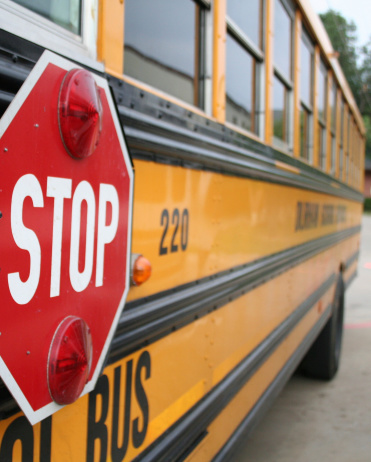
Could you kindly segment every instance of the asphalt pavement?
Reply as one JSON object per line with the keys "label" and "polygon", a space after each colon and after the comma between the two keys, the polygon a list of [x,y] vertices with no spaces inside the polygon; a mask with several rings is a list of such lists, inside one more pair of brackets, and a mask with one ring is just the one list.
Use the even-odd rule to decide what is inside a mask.
{"label": "asphalt pavement", "polygon": [[361,248],[358,269],[358,275],[346,293],[346,308],[342,355],[340,369],[335,379],[330,382],[322,382],[294,375],[282,392],[278,399],[250,437],[233,457],[233,462],[310,462],[322,460],[341,462],[371,462],[371,215],[364,215],[362,225]]}

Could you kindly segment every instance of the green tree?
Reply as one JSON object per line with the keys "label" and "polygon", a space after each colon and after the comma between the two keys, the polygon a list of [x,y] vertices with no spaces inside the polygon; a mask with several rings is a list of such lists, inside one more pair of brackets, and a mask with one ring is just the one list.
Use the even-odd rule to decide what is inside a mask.
{"label": "green tree", "polygon": [[362,89],[361,93],[362,97],[360,108],[361,113],[370,117],[371,117],[371,42],[370,42],[361,48],[362,59],[362,64],[360,68],[361,73],[362,85]]}
{"label": "green tree", "polygon": [[359,107],[361,105],[362,97],[362,80],[361,71],[358,67],[357,62],[357,51],[356,42],[357,38],[356,33],[356,26],[353,21],[348,22],[340,13],[331,9],[320,16],[326,30],[332,43],[334,50],[339,53],[339,62]]}
{"label": "green tree", "polygon": [[363,47],[362,50],[363,60],[361,68],[362,80],[362,100],[360,106],[360,110],[363,116],[363,119],[366,132],[366,156],[371,159],[371,47],[370,43]]}
{"label": "green tree", "polygon": [[[371,158],[371,41],[358,51],[356,45],[356,27],[353,22],[349,22],[337,12],[333,10],[329,10],[325,14],[319,15],[332,43],[334,50],[339,53],[339,62],[351,89],[356,101],[362,115],[366,132],[366,156]],[[359,59],[357,61],[357,50],[359,55]]]}

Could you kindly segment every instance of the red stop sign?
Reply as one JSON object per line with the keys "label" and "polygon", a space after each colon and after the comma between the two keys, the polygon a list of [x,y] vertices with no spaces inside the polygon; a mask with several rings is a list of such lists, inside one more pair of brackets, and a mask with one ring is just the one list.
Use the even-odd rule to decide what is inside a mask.
{"label": "red stop sign", "polygon": [[0,204],[1,256],[0,285],[2,294],[0,332],[0,375],[31,423],[35,423],[61,408],[52,399],[48,384],[48,358],[55,333],[64,319],[71,316],[83,320],[90,329],[92,346],[91,369],[82,393],[92,390],[100,372],[124,303],[129,286],[133,180],[132,165],[107,83],[102,77],[94,76],[101,102],[101,121],[99,142],[93,153],[88,157],[76,158],[69,154],[61,136],[58,115],[60,89],[67,72],[77,66],[49,52],[45,52],[0,121],[0,147],[1,163]]}

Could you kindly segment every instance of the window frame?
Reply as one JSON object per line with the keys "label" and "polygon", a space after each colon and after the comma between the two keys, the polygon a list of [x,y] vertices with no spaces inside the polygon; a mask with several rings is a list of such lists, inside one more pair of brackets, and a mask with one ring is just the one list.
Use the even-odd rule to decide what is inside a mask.
{"label": "window frame", "polygon": [[350,174],[349,176],[350,170],[350,157],[351,137],[351,121],[352,115],[350,109],[348,109],[347,116],[346,125],[347,125],[346,129],[347,133],[346,150],[345,155],[345,182],[347,183],[349,182]]}
{"label": "window frame", "polygon": [[[315,46],[303,24],[300,39],[300,47],[303,41],[310,52],[311,59],[310,63],[311,67],[310,76],[310,102],[309,104],[302,99],[302,95],[299,93],[300,108],[299,109],[299,117],[300,121],[299,126],[300,127],[299,134],[300,138],[299,147],[299,158],[311,164],[313,163],[313,131],[314,93],[314,79],[315,57]],[[302,155],[302,146],[304,146],[302,142],[301,114],[302,110],[305,114],[305,122],[306,132],[305,136],[306,144],[304,151],[308,154],[305,156]],[[300,87],[301,89],[302,75],[300,72]]]}
{"label": "window frame", "polygon": [[318,83],[322,77],[324,77],[323,86],[323,99],[322,103],[324,104],[323,111],[323,117],[320,116],[319,104],[320,100],[319,101],[320,95],[318,90],[317,94],[318,96],[317,107],[317,115],[318,145],[319,165],[322,170],[327,171],[327,111],[329,102],[328,99],[328,86],[329,72],[324,60],[320,57],[318,70],[319,74]]}
{"label": "window frame", "polygon": [[[211,0],[191,0],[194,5],[199,8],[198,15],[194,20],[195,27],[199,27],[196,32],[195,47],[195,57],[198,63],[195,67],[194,86],[194,98],[192,103],[178,96],[158,87],[154,83],[149,83],[125,73],[125,64],[124,69],[123,76],[130,81],[147,87],[166,96],[192,108],[196,110],[200,110],[208,115],[212,115],[212,107],[213,103],[212,98],[212,53],[213,41],[212,30],[213,26],[212,21],[212,5]],[[124,33],[123,44],[123,55],[125,63],[125,35]],[[124,16],[126,19],[126,9]],[[197,91],[197,99],[196,96],[196,89]]]}
{"label": "window frame", "polygon": [[[266,14],[265,13],[266,4],[265,0],[261,0],[260,24],[261,28],[260,33],[261,48],[256,45],[241,29],[235,21],[228,16],[227,11],[225,16],[226,26],[226,36],[229,35],[231,39],[235,41],[253,60],[252,91],[252,129],[248,130],[226,119],[226,122],[240,129],[259,137],[263,137],[264,123],[263,119],[264,115],[262,110],[264,103],[264,87],[265,83],[264,76],[264,71],[265,57],[264,50],[265,46],[264,33],[266,24],[265,21]],[[226,81],[227,79],[227,66],[225,69]],[[226,86],[225,95],[227,100],[227,88]]]}
{"label": "window frame", "polygon": [[[290,32],[291,36],[290,47],[291,58],[290,73],[291,80],[288,80],[286,76],[282,73],[276,64],[274,58],[274,51],[273,54],[273,79],[277,78],[284,87],[285,95],[285,103],[284,112],[285,134],[284,139],[274,136],[274,126],[273,129],[273,144],[279,147],[286,149],[291,152],[293,151],[294,136],[293,135],[294,109],[294,51],[295,25],[295,7],[290,0],[277,0],[282,6],[287,13],[291,21],[291,28]],[[273,124],[274,122],[274,116],[273,118]]]}
{"label": "window frame", "polygon": [[[338,85],[332,74],[332,83],[330,100],[329,105],[330,103],[330,136],[331,140],[330,161],[330,174],[334,176],[336,173],[337,144],[337,124],[338,102]],[[333,101],[333,107],[331,104]]]}
{"label": "window frame", "polygon": [[[97,42],[98,24],[97,22],[98,0],[82,0],[81,15],[81,35],[77,35],[71,32],[48,19],[10,0],[0,0],[1,28],[12,34],[41,46],[87,66],[102,71],[104,70],[104,65],[96,61],[97,53]],[[95,20],[91,19],[91,11],[96,10]]]}
{"label": "window frame", "polygon": [[339,140],[339,177],[342,181],[344,174],[344,127],[345,107],[345,103],[343,95],[341,93],[340,100],[340,107],[339,109],[340,113]]}

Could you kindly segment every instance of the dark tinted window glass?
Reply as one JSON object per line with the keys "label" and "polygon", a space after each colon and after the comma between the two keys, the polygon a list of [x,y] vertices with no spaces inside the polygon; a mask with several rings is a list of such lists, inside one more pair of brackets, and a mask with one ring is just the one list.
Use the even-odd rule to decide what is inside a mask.
{"label": "dark tinted window glass", "polygon": [[280,0],[275,0],[274,19],[274,28],[275,32],[274,43],[274,62],[279,71],[289,80],[291,80],[291,38],[292,22],[290,17]]}
{"label": "dark tinted window glass", "polygon": [[300,51],[301,57],[300,62],[301,64],[300,69],[301,77],[300,82],[300,86],[301,100],[309,106],[311,106],[312,99],[311,95],[312,95],[311,89],[312,83],[312,54],[310,48],[302,38]]}
{"label": "dark tinted window glass", "polygon": [[318,125],[318,132],[317,136],[318,146],[318,153],[321,167],[325,170],[326,168],[326,131],[324,127],[320,122]]}
{"label": "dark tinted window glass", "polygon": [[226,91],[227,95],[226,114],[226,119],[236,125],[240,126],[245,129],[252,131],[254,130],[254,120],[253,75],[255,67],[253,57],[232,38],[227,33],[227,47],[226,70]]}
{"label": "dark tinted window glass", "polygon": [[300,116],[300,156],[304,159],[309,160],[309,131],[310,127],[309,126],[310,116],[307,110],[303,107],[301,107]]}
{"label": "dark tinted window glass", "polygon": [[76,34],[80,34],[81,30],[80,21],[81,23],[81,6],[82,0],[13,0],[17,3],[43,16],[57,24]]}
{"label": "dark tinted window glass", "polygon": [[320,67],[318,87],[318,117],[323,121],[325,120],[326,116],[326,112],[327,86],[327,70],[325,66],[321,63]]}
{"label": "dark tinted window glass", "polygon": [[262,0],[227,0],[227,14],[239,27],[256,45],[261,46],[261,6]]}
{"label": "dark tinted window glass", "polygon": [[273,107],[274,127],[273,131],[275,137],[279,138],[285,142],[287,138],[286,133],[286,88],[276,76],[274,77],[273,96]]}
{"label": "dark tinted window glass", "polygon": [[337,100],[337,88],[336,84],[333,84],[333,85],[330,97],[331,115],[331,129],[334,133],[336,130],[336,120]]}
{"label": "dark tinted window glass", "polygon": [[196,29],[195,25],[196,13],[196,4],[190,0],[125,0],[125,40],[124,73],[151,85],[192,104],[197,103],[196,92]]}
{"label": "dark tinted window glass", "polygon": [[336,154],[336,138],[337,137],[333,136],[331,138],[331,173],[334,174],[335,172]]}

